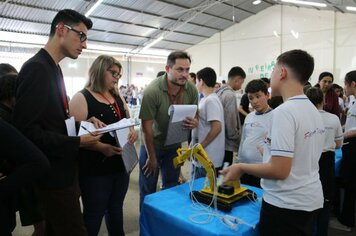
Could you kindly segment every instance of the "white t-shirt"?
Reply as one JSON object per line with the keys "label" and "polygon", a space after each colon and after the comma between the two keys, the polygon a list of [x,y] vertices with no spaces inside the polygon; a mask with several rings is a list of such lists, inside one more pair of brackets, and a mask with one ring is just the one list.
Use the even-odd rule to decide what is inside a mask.
{"label": "white t-shirt", "polygon": [[356,130],[356,101],[354,101],[354,102],[350,104],[350,107],[347,113],[347,116],[345,126],[345,132]]}
{"label": "white t-shirt", "polygon": [[264,200],[270,204],[282,208],[295,210],[312,211],[323,207],[323,195],[321,183],[319,177],[319,166],[318,162],[321,155],[325,137],[325,130],[320,113],[304,94],[290,98],[285,102],[274,110],[272,120],[272,128],[266,140],[263,159],[264,163],[270,162],[272,156],[276,157],[280,156],[292,158],[292,164],[289,176],[285,180],[261,179],[261,185],[264,190]]}
{"label": "white t-shirt", "polygon": [[243,127],[241,140],[239,149],[238,154],[238,163],[263,163],[262,155],[259,149],[264,147],[264,141],[270,128],[272,124],[272,118],[273,110],[269,110],[267,113],[259,114],[254,111],[248,114],[245,119]]}
{"label": "white t-shirt", "polygon": [[338,141],[343,139],[343,134],[341,124],[339,118],[334,114],[327,112],[323,110],[319,110],[320,113],[324,124],[326,133],[324,146],[323,151],[324,152],[331,151],[335,151],[335,147],[336,145],[335,141]]}
{"label": "white t-shirt", "polygon": [[356,100],[354,95],[350,95],[348,99],[349,100],[346,106],[346,107],[350,109],[354,101]]}
{"label": "white t-shirt", "polygon": [[222,167],[225,151],[225,135],[224,118],[224,114],[223,107],[216,93],[212,93],[206,97],[202,98],[199,103],[199,124],[197,128],[193,130],[193,138],[198,136],[198,142],[201,143],[205,138],[209,132],[211,128],[210,121],[221,121],[221,131],[209,145],[204,148],[207,154],[209,159],[213,162],[215,168]]}

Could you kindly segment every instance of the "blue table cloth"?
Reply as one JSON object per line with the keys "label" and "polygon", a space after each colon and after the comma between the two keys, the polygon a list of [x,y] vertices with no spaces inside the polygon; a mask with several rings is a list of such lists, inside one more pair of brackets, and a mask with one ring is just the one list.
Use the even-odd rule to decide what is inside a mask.
{"label": "blue table cloth", "polygon": [[340,176],[340,169],[342,157],[342,151],[340,147],[339,149],[335,149],[335,176],[338,176],[336,177]]}
{"label": "blue table cloth", "polygon": [[[232,235],[246,235],[250,236],[259,235],[257,228],[257,224],[259,221],[259,217],[261,205],[262,190],[258,188],[246,186],[257,194],[258,198],[258,202],[253,202],[248,200],[244,200],[233,204],[233,210],[227,213],[217,210],[211,209],[212,212],[223,215],[230,215],[238,217],[248,224],[239,224],[237,229],[232,229],[222,222],[220,217],[213,217],[210,223],[204,224],[193,223],[189,218],[195,214],[204,212],[204,211],[193,208],[189,195],[190,191],[188,183],[174,187],[146,196],[141,210],[140,221],[140,232],[141,236],[165,236],[200,235],[204,236],[221,235],[227,236]],[[193,190],[200,190],[203,186],[203,177],[194,182]],[[200,221],[206,220],[207,216],[195,218]]]}

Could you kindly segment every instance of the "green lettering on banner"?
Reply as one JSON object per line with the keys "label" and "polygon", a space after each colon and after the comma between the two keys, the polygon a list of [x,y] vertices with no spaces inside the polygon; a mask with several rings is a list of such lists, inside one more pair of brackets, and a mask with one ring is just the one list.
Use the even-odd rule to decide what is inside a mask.
{"label": "green lettering on banner", "polygon": [[248,67],[248,74],[259,74],[259,76],[260,78],[265,77],[269,78],[272,71],[275,65],[275,61],[274,60],[269,63],[265,62],[266,63],[257,64],[251,67]]}

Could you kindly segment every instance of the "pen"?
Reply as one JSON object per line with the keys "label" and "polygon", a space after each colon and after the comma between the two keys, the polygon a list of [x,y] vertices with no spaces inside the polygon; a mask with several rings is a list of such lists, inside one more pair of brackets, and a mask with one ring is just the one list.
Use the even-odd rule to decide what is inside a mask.
{"label": "pen", "polygon": [[82,128],[86,131],[93,136],[96,136],[94,134],[85,127],[82,125],[81,128]]}

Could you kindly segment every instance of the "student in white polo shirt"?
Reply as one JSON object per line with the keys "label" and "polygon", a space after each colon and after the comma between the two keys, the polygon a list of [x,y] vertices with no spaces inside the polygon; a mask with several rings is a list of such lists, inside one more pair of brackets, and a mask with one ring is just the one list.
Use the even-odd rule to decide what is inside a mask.
{"label": "student in white polo shirt", "polygon": [[[254,111],[248,114],[245,119],[243,126],[242,135],[238,155],[238,163],[262,163],[263,150],[264,142],[266,136],[271,126],[272,122],[272,108],[269,107],[268,103],[269,95],[267,86],[265,82],[261,79],[257,79],[249,82],[245,89],[249,102],[253,106]],[[241,178],[241,183],[246,184],[252,186],[260,187],[260,178],[248,174],[244,174]]]}
{"label": "student in white polo shirt", "polygon": [[[344,140],[344,144],[342,148],[342,152],[343,156],[341,163],[340,175],[342,179],[344,190],[344,194],[343,205],[338,219],[341,224],[337,225],[334,221],[332,227],[347,231],[351,231],[351,228],[355,226],[355,210],[356,188],[356,102],[353,102],[349,104],[349,108],[350,107],[348,111],[345,125]],[[349,97],[350,95],[356,96],[356,70],[348,72],[345,76],[344,85],[345,95]]]}
{"label": "student in white polo shirt", "polygon": [[324,197],[324,204],[322,209],[319,213],[317,219],[315,235],[318,236],[328,235],[328,228],[330,212],[330,207],[332,203],[334,197],[335,187],[335,148],[339,148],[342,144],[343,138],[343,133],[340,121],[338,117],[334,114],[327,112],[323,110],[324,102],[324,97],[323,93],[321,89],[317,87],[312,87],[306,91],[306,94],[309,99],[316,107],[319,111],[323,120],[326,132],[324,145],[323,150],[319,162],[319,171],[320,179],[322,184]]}
{"label": "student in white polo shirt", "polygon": [[284,53],[279,56],[271,76],[272,97],[280,94],[285,102],[273,111],[272,126],[265,142],[263,164],[249,164],[241,163],[233,165],[220,172],[224,175],[224,181],[235,180],[245,173],[262,178],[261,183],[264,193],[260,217],[259,228],[261,236],[284,235],[311,235],[318,211],[323,205],[323,194],[318,172],[319,168],[318,163],[324,143],[325,131],[321,116],[316,108],[303,93],[303,86],[311,75],[314,68],[314,58],[306,52],[301,50],[292,50]]}

